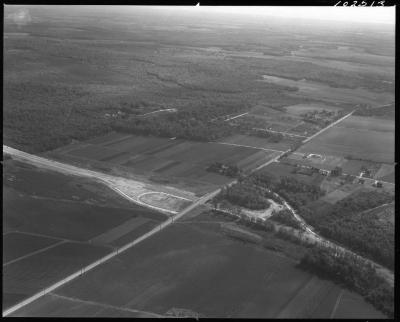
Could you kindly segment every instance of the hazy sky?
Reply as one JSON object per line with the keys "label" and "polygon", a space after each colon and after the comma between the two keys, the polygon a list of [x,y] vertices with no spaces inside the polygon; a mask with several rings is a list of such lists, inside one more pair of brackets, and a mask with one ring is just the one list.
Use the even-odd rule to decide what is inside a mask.
{"label": "hazy sky", "polygon": [[338,21],[376,23],[394,24],[395,20],[395,7],[345,7],[323,6],[319,7],[303,6],[287,6],[283,7],[273,6],[266,6],[254,7],[248,6],[232,7],[202,7],[201,6],[193,9],[207,10],[231,13],[240,13],[259,16],[266,15],[264,16],[291,17],[295,17],[307,19],[333,20]]}

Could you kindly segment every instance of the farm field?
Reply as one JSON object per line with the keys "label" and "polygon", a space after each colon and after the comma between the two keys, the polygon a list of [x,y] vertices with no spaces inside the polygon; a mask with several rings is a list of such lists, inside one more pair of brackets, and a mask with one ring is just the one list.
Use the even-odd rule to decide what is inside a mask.
{"label": "farm field", "polygon": [[86,241],[99,235],[135,217],[142,217],[157,221],[161,221],[166,217],[162,215],[138,206],[130,209],[106,207],[97,206],[83,203],[53,200],[40,199],[25,195],[21,196],[14,190],[4,187],[3,194],[3,206],[5,210],[3,216],[3,223],[4,231],[16,231],[40,234],[57,238],[74,240],[79,241]]}
{"label": "farm field", "polygon": [[[211,173],[206,170],[208,166],[216,161],[229,164],[236,164],[242,167],[245,171],[250,170],[267,161],[273,154],[252,148],[214,143],[204,143],[189,141],[139,136],[115,133],[104,136],[104,142],[99,138],[90,141],[93,143],[84,142],[67,146],[56,150],[51,153],[55,153],[61,158],[65,156],[72,156],[87,160],[99,161],[125,170],[132,173],[146,177],[150,180],[154,177],[158,178],[171,179],[172,184],[178,182],[177,187],[197,192],[192,185],[204,186],[210,191],[222,184],[229,182],[229,178],[215,173]],[[106,148],[105,154],[109,155],[105,159],[101,153],[102,148]]]}
{"label": "farm field", "polygon": [[[340,123],[336,126],[334,126],[299,148],[298,152],[309,153],[315,153],[345,157],[350,156],[356,158],[378,162],[389,163],[394,163],[394,131],[388,131],[389,127],[384,119],[384,125],[370,125],[371,129],[366,128],[366,124],[372,124],[359,117],[354,118],[351,116],[348,124],[345,119],[344,124]],[[381,120],[376,120],[376,122],[381,122]]]}
{"label": "farm field", "polygon": [[361,130],[366,130],[382,132],[389,132],[394,133],[395,129],[395,120],[391,120],[371,117],[367,117],[359,116],[352,115],[336,125],[336,127],[353,128]]}
{"label": "farm field", "polygon": [[8,160],[3,163],[3,185],[16,190],[21,193],[38,197],[61,200],[77,201],[102,206],[106,205],[111,207],[134,208],[137,206],[122,197],[107,187],[90,179],[76,176],[72,176],[53,171],[49,171],[29,164],[13,160]]}
{"label": "farm field", "polygon": [[377,319],[384,318],[382,314],[378,312],[365,302],[357,300],[359,296],[352,292],[345,291],[339,302],[335,312],[332,318],[339,319],[345,319],[343,318],[352,319],[358,319],[362,318],[367,319],[373,318]]}
{"label": "farm field", "polygon": [[276,151],[280,152],[285,151],[291,147],[294,143],[300,141],[295,139],[285,139],[277,143],[273,143],[268,141],[268,140],[263,138],[238,134],[219,140],[220,143],[226,143],[240,145],[248,146],[261,149],[270,150],[273,152]]}
{"label": "farm field", "polygon": [[3,267],[3,308],[7,308],[51,285],[95,260],[105,255],[111,251],[108,248],[86,244],[66,242],[45,251],[20,260]]}
{"label": "farm field", "polygon": [[385,205],[369,210],[365,211],[364,214],[368,214],[368,216],[374,216],[374,215],[378,216],[380,222],[385,225],[392,225],[393,229],[394,228],[395,220],[395,207],[394,203],[390,203],[392,204]]}
{"label": "farm field", "polygon": [[[206,317],[276,317],[288,307],[290,300],[312,285],[322,292],[327,292],[336,285],[329,282],[317,279],[311,275],[296,268],[296,262],[272,252],[260,249],[256,246],[239,242],[223,236],[216,223],[211,226],[192,222],[176,224],[124,253],[107,263],[86,274],[80,279],[72,282],[55,291],[55,295],[118,307],[164,314],[172,308],[188,309]],[[46,316],[46,312],[53,312],[55,304],[38,305],[34,302],[20,311],[19,315],[29,311],[29,314]],[[325,312],[318,312],[319,316],[329,317],[338,297],[332,297],[329,305],[325,303]],[[365,316],[378,318],[382,316],[367,305]],[[312,317],[315,309],[311,308],[307,314],[297,317]],[[313,297],[313,301],[322,301],[326,299]],[[202,214],[195,219],[202,220]],[[63,313],[63,303],[59,309]],[[358,301],[365,302],[358,296]],[[87,315],[92,315],[88,310]]]}
{"label": "farm field", "polygon": [[269,175],[277,178],[286,176],[287,177],[292,177],[298,180],[308,184],[320,185],[324,181],[326,177],[318,173],[314,173],[311,175],[307,175],[298,173],[294,173],[295,167],[292,165],[281,162],[274,162],[256,172],[258,173],[265,173]]}
{"label": "farm field", "polygon": [[3,265],[9,262],[17,259],[28,254],[39,250],[55,244],[60,240],[41,236],[28,235],[23,233],[11,232],[3,235]]}
{"label": "farm field", "polygon": [[137,311],[123,308],[119,308],[93,302],[85,302],[78,299],[63,297],[53,294],[47,294],[31,304],[30,305],[19,310],[10,315],[12,317],[22,317],[26,316],[33,317],[43,317],[43,312],[46,312],[46,317],[70,317],[74,318],[83,317],[115,317],[130,318],[134,317],[141,318],[158,317],[160,316],[150,313]]}
{"label": "farm field", "polygon": [[374,178],[393,183],[395,183],[395,169],[394,165],[388,164],[382,164],[378,171],[376,173]]}

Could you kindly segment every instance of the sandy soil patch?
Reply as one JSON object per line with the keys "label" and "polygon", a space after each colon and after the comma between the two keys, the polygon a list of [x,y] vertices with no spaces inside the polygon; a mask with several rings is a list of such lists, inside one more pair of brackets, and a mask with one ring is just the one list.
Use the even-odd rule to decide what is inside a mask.
{"label": "sandy soil patch", "polygon": [[254,218],[260,218],[264,220],[269,219],[272,215],[273,211],[279,211],[283,210],[284,207],[271,199],[267,199],[271,204],[269,208],[268,209],[258,210],[253,210],[242,208],[242,212],[245,214]]}

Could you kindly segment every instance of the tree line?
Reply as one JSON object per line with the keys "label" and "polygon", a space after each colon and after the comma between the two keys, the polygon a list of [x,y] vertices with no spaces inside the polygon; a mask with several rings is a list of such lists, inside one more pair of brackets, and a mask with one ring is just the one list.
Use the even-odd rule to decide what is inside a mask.
{"label": "tree line", "polygon": [[387,281],[377,275],[376,270],[368,263],[346,253],[342,254],[336,254],[331,250],[316,246],[314,246],[306,253],[299,263],[299,267],[313,272],[320,276],[329,278],[336,282],[343,284],[347,287],[359,293],[369,302],[382,312],[388,315],[389,319],[394,317],[394,292],[393,287],[389,285]]}

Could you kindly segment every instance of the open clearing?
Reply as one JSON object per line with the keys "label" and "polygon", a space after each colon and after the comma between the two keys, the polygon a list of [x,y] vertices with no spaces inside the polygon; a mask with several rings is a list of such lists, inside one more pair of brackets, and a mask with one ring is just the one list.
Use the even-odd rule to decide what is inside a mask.
{"label": "open clearing", "polygon": [[[308,273],[297,269],[293,261],[272,252],[261,249],[253,245],[245,244],[223,236],[217,225],[189,224],[174,225],[126,252],[118,256],[109,262],[96,268],[78,280],[73,281],[56,291],[57,295],[129,309],[149,311],[163,315],[172,308],[188,309],[207,317],[277,317],[287,308],[293,298],[311,283],[325,292],[337,287],[331,283],[314,278]],[[33,315],[47,316],[47,312],[53,312],[55,305],[61,314],[68,307],[68,303],[47,301],[42,305],[38,305],[34,302],[18,311],[18,316]],[[316,301],[321,303],[327,299],[319,297],[315,298],[310,296],[310,300],[305,299],[307,307],[311,307],[306,314],[296,317],[313,317]],[[319,316],[329,317],[338,296],[330,298],[330,303],[324,303],[325,312],[318,311]],[[358,300],[366,305],[369,311],[363,315],[371,317],[383,317],[358,297]],[[92,310],[88,309],[84,312],[79,312],[84,316],[93,316]]]}
{"label": "open clearing", "polygon": [[388,164],[382,164],[378,171],[376,172],[375,177],[377,179],[381,179],[381,180],[393,183],[395,183],[395,169],[394,165]]}
{"label": "open clearing", "polygon": [[358,104],[362,103],[366,104],[370,104],[373,106],[381,106],[393,102],[394,98],[393,93],[380,93],[372,92],[368,90],[360,88],[355,89],[331,87],[325,84],[306,80],[302,80],[298,81],[286,78],[267,75],[263,75],[263,82],[268,82],[273,84],[294,87],[299,89],[294,95],[304,96],[313,99],[322,100],[331,103],[335,103],[340,102]]}
{"label": "open clearing", "polygon": [[322,111],[326,110],[331,112],[334,111],[339,111],[343,109],[341,108],[333,105],[329,105],[321,103],[310,103],[306,104],[298,104],[284,107],[286,111],[290,114],[299,115],[309,112],[314,111]]}
{"label": "open clearing", "polygon": [[334,126],[310,141],[300,148],[297,152],[310,153],[316,153],[330,155],[340,156],[344,157],[349,156],[356,158],[378,162],[390,163],[394,163],[394,131],[391,131],[387,121],[383,120],[366,120],[364,118],[349,116],[349,122],[344,121]]}

